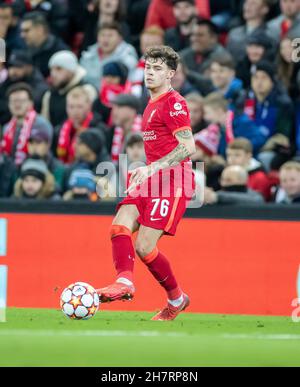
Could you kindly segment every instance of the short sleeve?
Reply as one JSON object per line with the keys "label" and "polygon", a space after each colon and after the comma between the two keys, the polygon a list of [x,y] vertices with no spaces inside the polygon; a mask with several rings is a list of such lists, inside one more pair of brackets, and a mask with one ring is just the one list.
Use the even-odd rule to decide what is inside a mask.
{"label": "short sleeve", "polygon": [[188,108],[185,99],[179,99],[174,97],[170,97],[164,105],[163,109],[163,113],[164,121],[166,125],[170,130],[174,136],[178,132],[184,130],[191,130],[190,116]]}

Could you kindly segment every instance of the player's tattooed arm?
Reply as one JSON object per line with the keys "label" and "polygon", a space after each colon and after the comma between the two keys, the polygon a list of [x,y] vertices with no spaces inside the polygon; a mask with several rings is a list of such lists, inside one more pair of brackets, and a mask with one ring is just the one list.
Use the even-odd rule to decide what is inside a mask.
{"label": "player's tattooed arm", "polygon": [[151,164],[151,169],[155,172],[161,169],[178,165],[182,161],[193,154],[195,151],[195,145],[193,135],[191,130],[183,130],[176,133],[176,137],[179,143],[177,147],[172,151],[164,157],[157,161]]}
{"label": "player's tattooed arm", "polygon": [[132,172],[131,177],[129,183],[129,188],[124,192],[129,193],[138,185],[141,184],[149,177],[158,171],[165,168],[172,167],[177,165],[195,152],[195,144],[193,136],[191,130],[183,130],[176,133],[175,135],[179,143],[175,149],[168,154],[162,158],[154,162],[147,166],[138,168]]}

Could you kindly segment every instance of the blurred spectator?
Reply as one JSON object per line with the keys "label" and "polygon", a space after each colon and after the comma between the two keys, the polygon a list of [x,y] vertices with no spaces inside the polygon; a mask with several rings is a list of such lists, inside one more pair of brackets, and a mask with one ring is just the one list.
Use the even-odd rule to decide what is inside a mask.
{"label": "blurred spectator", "polygon": [[296,204],[300,202],[300,163],[295,161],[289,161],[283,165],[280,169],[279,178],[280,176],[280,189],[277,193],[276,199],[275,199],[277,203]]}
{"label": "blurred spectator", "polygon": [[119,62],[109,62],[103,66],[103,75],[100,88],[99,97],[94,104],[93,110],[98,112],[102,115],[105,122],[109,124],[111,118],[110,114],[111,114],[112,103],[116,96],[123,93],[131,93],[131,83],[127,80],[128,74],[128,69],[123,63]]}
{"label": "blurred spectator", "polygon": [[[152,0],[150,4],[146,20],[146,27],[154,25],[158,25],[165,30],[172,27],[176,27],[176,20],[172,11],[172,0]],[[210,18],[209,0],[195,0],[196,7],[198,12],[198,16],[202,18]]]}
{"label": "blurred spectator", "polygon": [[228,103],[223,96],[217,93],[212,93],[204,98],[204,118],[210,123],[218,125],[220,132],[220,140],[218,148],[218,153],[224,157],[227,145],[229,143],[236,137],[246,137],[252,144],[255,155],[264,144],[267,138],[266,134],[264,134],[260,127],[257,126],[253,120],[248,117],[245,113],[235,112],[228,109]]}
{"label": "blurred spectator", "polygon": [[[219,180],[226,163],[224,159],[217,154],[219,145],[220,135],[219,129],[217,125],[210,125],[209,128],[205,129],[200,132],[195,134],[194,136],[196,151],[191,157],[192,162],[195,166],[195,162],[204,162],[204,169],[206,180],[206,186],[212,188],[216,190],[220,189],[220,185]],[[198,172],[196,169],[196,179]]]}
{"label": "blurred spectator", "polygon": [[12,3],[2,2],[0,5],[0,38],[5,40],[6,46],[6,55],[8,58],[12,50],[22,49],[26,46],[24,42],[20,35],[19,19],[16,4]]}
{"label": "blurred spectator", "polygon": [[140,35],[145,27],[145,22],[148,9],[151,0],[127,0],[127,21],[130,28],[131,40],[134,46],[138,51],[140,39]]}
{"label": "blurred spectator", "polygon": [[114,62],[118,61],[124,63],[130,72],[135,68],[138,59],[137,54],[133,46],[125,42],[123,38],[121,29],[119,24],[115,22],[102,24],[98,29],[97,43],[89,47],[87,51],[83,52],[80,62],[81,66],[87,71],[87,80],[99,90],[103,72],[103,66],[109,62]]}
{"label": "blurred spectator", "polygon": [[63,164],[56,158],[53,155],[51,151],[51,139],[47,130],[43,127],[35,126],[32,130],[28,142],[28,153],[29,157],[42,159],[46,163],[48,168],[50,172],[54,177],[56,184],[56,191],[61,192],[63,187],[65,168]]}
{"label": "blurred spectator", "polygon": [[300,36],[300,2],[297,0],[280,0],[280,4],[281,14],[277,17],[268,23],[268,31],[270,35],[278,42],[283,38],[289,33],[293,34],[296,38]]}
{"label": "blurred spectator", "polygon": [[293,61],[293,53],[292,38],[287,36],[281,40],[278,55],[278,78],[283,84],[288,91],[290,96],[294,100],[300,96],[299,86],[300,74],[300,62]]}
{"label": "blurred spectator", "polygon": [[33,159],[29,158],[24,161],[21,168],[20,178],[16,181],[14,189],[14,197],[20,199],[49,199],[56,200],[61,197],[56,193],[55,188],[55,181],[53,175],[49,171],[46,164],[43,160],[37,159]]}
{"label": "blurred spectator", "polygon": [[190,37],[192,32],[192,28],[196,21],[197,17],[197,11],[195,5],[195,0],[172,0],[173,10],[174,15],[177,23],[175,27],[167,29],[165,35],[165,44],[172,47],[175,51],[179,51],[189,47],[190,43]]}
{"label": "blurred spectator", "polygon": [[255,31],[247,37],[246,42],[246,54],[236,65],[237,77],[242,80],[244,88],[249,88],[251,83],[251,75],[255,72],[257,63],[263,60],[268,60],[272,61],[276,58],[273,54],[273,50],[274,48],[272,40],[267,34],[262,31]]}
{"label": "blurred spectator", "polygon": [[67,105],[66,109],[68,118],[62,125],[55,128],[56,138],[54,144],[58,158],[64,163],[71,163],[74,161],[75,153],[75,144],[80,134],[92,127],[96,128],[97,127],[102,137],[102,142],[104,142],[105,138],[103,131],[105,130],[101,117],[96,113],[92,113],[92,104],[89,93],[82,87],[77,87],[70,91],[67,96]]}
{"label": "blurred spectator", "polygon": [[248,173],[243,167],[235,165],[236,166],[232,166],[226,167],[223,171],[221,175],[221,184],[222,190],[215,192],[209,188],[205,188],[204,200],[206,204],[262,204],[264,201],[263,197],[258,193],[254,191],[247,187],[248,177]]}
{"label": "blurred spectator", "polygon": [[211,19],[213,23],[217,25],[220,30],[224,31],[228,31],[231,27],[231,22],[234,16],[239,15],[239,8],[238,3],[242,2],[239,0],[220,0],[218,1],[210,0],[210,5]]}
{"label": "blurred spectator", "polygon": [[215,90],[222,94],[229,103],[234,106],[237,100],[241,97],[241,93],[243,88],[243,84],[241,80],[236,77],[235,66],[232,56],[229,53],[221,55],[219,54],[212,57],[210,67],[210,77]]}
{"label": "blurred spectator", "polygon": [[113,102],[112,115],[112,121],[113,125],[112,129],[108,133],[108,140],[107,138],[108,147],[111,151],[111,158],[113,162],[117,164],[119,155],[121,153],[125,150],[125,146],[127,138],[131,133],[140,133],[142,130],[142,117],[138,113],[140,105],[139,100],[135,96],[127,94],[119,94]]}
{"label": "blurred spectator", "polygon": [[27,46],[27,49],[33,60],[33,64],[38,67],[45,78],[49,77],[49,68],[48,66],[49,60],[54,53],[68,48],[64,42],[60,38],[53,35],[50,32],[48,23],[43,15],[38,12],[30,12],[24,16],[21,25],[21,34]]}
{"label": "blurred spectator", "polygon": [[128,157],[128,163],[142,162],[146,163],[146,159],[143,140],[142,134],[138,133],[132,133],[131,136],[130,134],[126,143],[126,153]]}
{"label": "blurred spectator", "polygon": [[217,53],[221,55],[227,51],[218,43],[218,32],[216,27],[210,20],[197,19],[196,23],[193,27],[191,37],[191,46],[181,51],[181,58],[183,63],[189,70],[194,71],[200,73],[205,73],[206,70],[208,70],[212,56]]}
{"label": "blurred spectator", "polygon": [[68,191],[66,191],[63,197],[64,201],[73,200],[80,200],[97,201],[98,197],[96,190],[96,179],[93,173],[89,169],[83,167],[78,167],[71,172],[68,182]]}
{"label": "blurred spectator", "polygon": [[28,141],[32,130],[35,126],[42,127],[47,131],[50,138],[52,139],[53,133],[53,129],[49,122],[41,116],[34,110],[32,89],[27,84],[21,83],[13,85],[8,89],[7,94],[10,112],[12,117],[10,121],[4,126],[2,142],[1,143],[1,150],[15,160],[16,165],[20,165],[24,160],[28,152]]}
{"label": "blurred spectator", "polygon": [[204,119],[203,97],[201,96],[197,93],[191,93],[185,96],[185,97],[190,114],[191,124],[193,134],[200,132],[200,131],[208,126],[207,122]]}
{"label": "blurred spectator", "polygon": [[97,39],[97,31],[98,27],[104,24],[108,23],[117,22],[120,24],[120,28],[122,32],[122,35],[126,41],[130,41],[130,32],[129,27],[126,21],[126,2],[123,0],[95,0],[89,2],[87,6],[86,13],[86,17],[84,29],[84,37],[81,50],[86,50],[89,46],[95,43]]}
{"label": "blurred spectator", "polygon": [[38,12],[44,15],[48,23],[53,34],[62,38],[65,40],[67,39],[69,28],[69,15],[68,2],[65,0],[18,0],[25,14],[28,12]]}
{"label": "blurred spectator", "polygon": [[9,197],[12,193],[14,177],[16,172],[15,167],[13,160],[3,153],[0,153],[0,198],[7,197]]}
{"label": "blurred spectator", "polygon": [[237,138],[227,146],[226,153],[227,162],[229,166],[234,165],[238,165],[246,169],[249,176],[247,186],[253,190],[258,192],[268,201],[271,197],[271,183],[263,168],[261,163],[254,158],[253,157],[253,150],[252,145],[248,139],[244,138]]}
{"label": "blurred spectator", "polygon": [[19,50],[12,52],[7,63],[8,73],[8,77],[0,86],[0,123],[5,123],[10,119],[10,115],[6,95],[7,90],[12,85],[21,82],[28,84],[32,90],[35,110],[39,112],[41,109],[41,103],[44,93],[48,90],[48,86],[39,70],[33,66],[32,60],[26,51]]}
{"label": "blurred spectator", "polygon": [[140,48],[141,56],[134,70],[131,72],[129,80],[131,81],[132,85],[131,93],[141,99],[141,106],[144,107],[147,105],[149,98],[149,94],[148,90],[144,87],[144,75],[145,63],[144,56],[148,48],[152,46],[158,46],[164,44],[164,31],[159,27],[155,26],[151,26],[143,30],[140,39]]}
{"label": "blurred spectator", "polygon": [[55,126],[59,125],[67,119],[66,104],[66,97],[69,91],[78,86],[83,86],[90,95],[92,102],[96,97],[97,93],[95,88],[86,81],[86,71],[80,66],[79,66],[77,57],[71,51],[59,51],[50,58],[49,65],[51,76],[51,83],[52,85],[51,90],[46,92],[43,98],[41,114],[49,120]]}
{"label": "blurred spectator", "polygon": [[180,62],[178,65],[175,75],[172,79],[172,87],[182,95],[185,96],[190,93],[196,93],[198,92],[196,87],[189,81],[187,72],[183,64]]}
{"label": "blurred spectator", "polygon": [[289,146],[289,140],[291,137],[294,120],[294,115],[292,102],[285,90],[276,82],[275,75],[275,70],[272,63],[262,61],[257,64],[255,73],[252,76],[251,80],[252,92],[250,92],[249,97],[246,101],[245,110],[251,119],[253,119],[256,125],[263,129],[268,141],[257,158],[263,163],[265,170],[270,171],[270,164],[275,154],[275,145],[277,144],[285,146]]}
{"label": "blurred spectator", "polygon": [[227,43],[227,48],[235,59],[237,61],[242,60],[245,54],[246,42],[248,36],[255,31],[259,33],[264,32],[266,28],[265,20],[270,10],[269,0],[245,0],[243,6],[243,16],[245,24],[239,27],[233,28],[229,33]]}

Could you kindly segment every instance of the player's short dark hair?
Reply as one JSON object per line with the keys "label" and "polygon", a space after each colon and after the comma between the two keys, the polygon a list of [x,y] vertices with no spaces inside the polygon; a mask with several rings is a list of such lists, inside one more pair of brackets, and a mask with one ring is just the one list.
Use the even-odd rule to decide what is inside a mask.
{"label": "player's short dark hair", "polygon": [[225,67],[231,69],[231,70],[235,70],[235,62],[231,54],[227,53],[222,53],[224,54],[217,54],[213,55],[210,61],[210,65],[213,63],[218,63],[221,67]]}
{"label": "player's short dark hair", "polygon": [[148,48],[145,55],[145,59],[146,61],[151,58],[152,59],[156,59],[154,60],[160,59],[171,69],[176,71],[180,60],[180,56],[174,50],[174,49],[168,46],[154,46]]}
{"label": "player's short dark hair", "polygon": [[33,91],[30,85],[24,82],[20,82],[14,84],[9,87],[6,93],[7,98],[9,98],[11,94],[15,93],[16,92],[23,91],[27,92],[28,96],[31,101],[34,101],[33,92]]}
{"label": "player's short dark hair", "polygon": [[99,32],[103,30],[108,29],[116,30],[121,36],[123,35],[121,25],[117,21],[113,21],[111,22],[106,22],[98,26],[97,32],[99,35]]}
{"label": "player's short dark hair", "polygon": [[45,30],[49,31],[49,25],[47,20],[43,13],[36,11],[26,13],[22,19],[22,22],[27,21],[31,21],[34,26],[43,26]]}
{"label": "player's short dark hair", "polygon": [[204,19],[200,17],[197,17],[196,21],[196,25],[201,26],[206,26],[208,29],[211,35],[217,35],[219,34],[219,30],[217,26],[211,21],[207,19]]}

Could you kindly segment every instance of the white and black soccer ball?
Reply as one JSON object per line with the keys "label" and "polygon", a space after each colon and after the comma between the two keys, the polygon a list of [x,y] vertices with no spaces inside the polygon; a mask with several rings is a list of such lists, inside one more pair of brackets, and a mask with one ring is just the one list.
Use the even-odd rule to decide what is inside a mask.
{"label": "white and black soccer ball", "polygon": [[90,285],[86,283],[82,282],[77,282],[70,285],[62,292],[60,299],[60,304],[62,311],[68,318],[80,320],[83,319],[89,319],[94,316],[98,309],[100,304],[99,297],[94,288]]}

